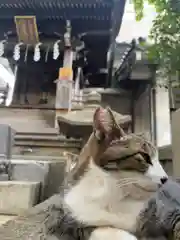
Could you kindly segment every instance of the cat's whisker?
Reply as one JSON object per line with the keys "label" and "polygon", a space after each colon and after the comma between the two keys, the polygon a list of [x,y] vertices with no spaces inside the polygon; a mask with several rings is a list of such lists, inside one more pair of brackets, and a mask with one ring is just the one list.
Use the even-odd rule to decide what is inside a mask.
{"label": "cat's whisker", "polygon": [[126,182],[121,182],[117,184],[120,186],[124,186],[135,183],[140,182],[138,181],[130,181]]}
{"label": "cat's whisker", "polygon": [[144,182],[142,180],[138,180],[136,181],[131,181],[121,184],[119,184],[120,188],[126,186],[133,184],[140,183]]}
{"label": "cat's whisker", "polygon": [[119,181],[121,182],[123,182],[126,181],[124,182],[132,180],[137,180],[137,178],[135,177],[131,177],[133,178],[124,178]]}
{"label": "cat's whisker", "polygon": [[124,178],[119,180],[119,182],[123,182],[121,183],[125,182],[132,181],[138,181],[136,180],[141,181],[142,181],[142,179],[135,177],[131,177],[133,178]]}

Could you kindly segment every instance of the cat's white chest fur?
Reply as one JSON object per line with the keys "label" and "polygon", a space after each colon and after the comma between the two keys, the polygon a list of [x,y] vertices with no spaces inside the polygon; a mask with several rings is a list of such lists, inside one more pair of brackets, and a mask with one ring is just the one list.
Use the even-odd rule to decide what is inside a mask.
{"label": "cat's white chest fur", "polygon": [[123,229],[127,231],[133,231],[136,223],[136,218],[143,206],[143,202],[134,200],[129,197],[125,194],[123,189],[116,178],[113,178],[112,176],[98,168],[95,164],[91,163],[90,169],[79,182],[79,183],[70,190],[65,197],[65,202],[71,210],[76,219],[85,223],[92,226],[111,226]]}

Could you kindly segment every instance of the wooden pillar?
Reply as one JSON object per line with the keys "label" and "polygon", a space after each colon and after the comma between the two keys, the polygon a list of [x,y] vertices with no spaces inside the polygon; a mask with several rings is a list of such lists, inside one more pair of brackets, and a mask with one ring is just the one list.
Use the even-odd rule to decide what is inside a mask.
{"label": "wooden pillar", "polygon": [[[58,128],[57,119],[57,117],[63,114],[66,114],[70,109],[71,111],[71,104],[72,88],[72,84],[73,76],[72,76],[66,81],[69,81],[69,86],[66,86],[66,88],[62,88],[62,83],[60,79],[57,81],[56,86],[56,100],[55,107],[56,105],[55,122],[55,128]],[[73,52],[70,47],[69,49],[65,49],[63,67],[66,68],[72,69],[73,57]],[[63,81],[65,81],[64,79]],[[63,91],[64,90],[66,91]]]}
{"label": "wooden pillar", "polygon": [[[66,73],[64,76],[60,76],[60,74],[59,73],[59,78],[56,82],[56,95],[55,106],[56,110],[55,115],[55,128],[58,128],[57,117],[68,112],[71,108],[72,90],[72,84],[73,76],[72,72],[73,58],[73,52],[71,44],[71,23],[68,19],[66,22],[66,31],[64,35],[64,39],[65,47],[64,54],[63,67]],[[67,73],[67,71],[66,70],[71,70]]]}

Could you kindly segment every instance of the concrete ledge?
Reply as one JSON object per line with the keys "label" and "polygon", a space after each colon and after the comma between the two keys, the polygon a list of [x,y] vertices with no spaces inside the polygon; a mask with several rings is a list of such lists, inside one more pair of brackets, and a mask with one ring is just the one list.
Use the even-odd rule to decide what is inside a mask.
{"label": "concrete ledge", "polygon": [[40,182],[41,184],[40,200],[43,201],[54,194],[58,193],[64,179],[65,168],[66,160],[68,159],[64,158],[66,157],[51,161],[46,159],[45,161],[42,160],[37,157],[37,160],[22,160],[15,159],[11,160],[12,166],[12,180],[19,181]]}
{"label": "concrete ledge", "polygon": [[60,211],[61,199],[60,195],[56,195],[42,203],[29,210],[27,213],[7,222],[0,227],[0,239],[3,240],[25,240],[29,239],[34,240],[49,239],[62,239],[62,235],[55,232],[53,236],[52,229],[56,230],[59,222],[59,217],[61,213]]}
{"label": "concrete ledge", "polygon": [[19,214],[23,212],[33,206],[37,204],[39,199],[40,184],[39,182],[9,181],[1,181],[0,184],[0,214],[9,214],[14,215]]}
{"label": "concrete ledge", "polygon": [[159,152],[159,156],[160,160],[163,160],[161,161],[166,160],[168,160],[166,159],[171,160],[172,160],[173,157],[172,152],[172,146],[170,145],[164,145],[166,146],[162,146],[158,148]]}
{"label": "concrete ledge", "polygon": [[6,215],[0,215],[0,226],[4,224],[10,220],[11,220],[17,217],[18,216]]}

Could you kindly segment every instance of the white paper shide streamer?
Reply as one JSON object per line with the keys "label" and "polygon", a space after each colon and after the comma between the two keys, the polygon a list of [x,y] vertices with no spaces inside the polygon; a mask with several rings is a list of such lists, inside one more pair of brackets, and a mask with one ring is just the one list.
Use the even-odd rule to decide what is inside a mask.
{"label": "white paper shide streamer", "polygon": [[34,61],[37,62],[40,60],[41,56],[40,49],[40,45],[41,47],[42,43],[37,43],[39,44],[36,44],[34,51]]}

